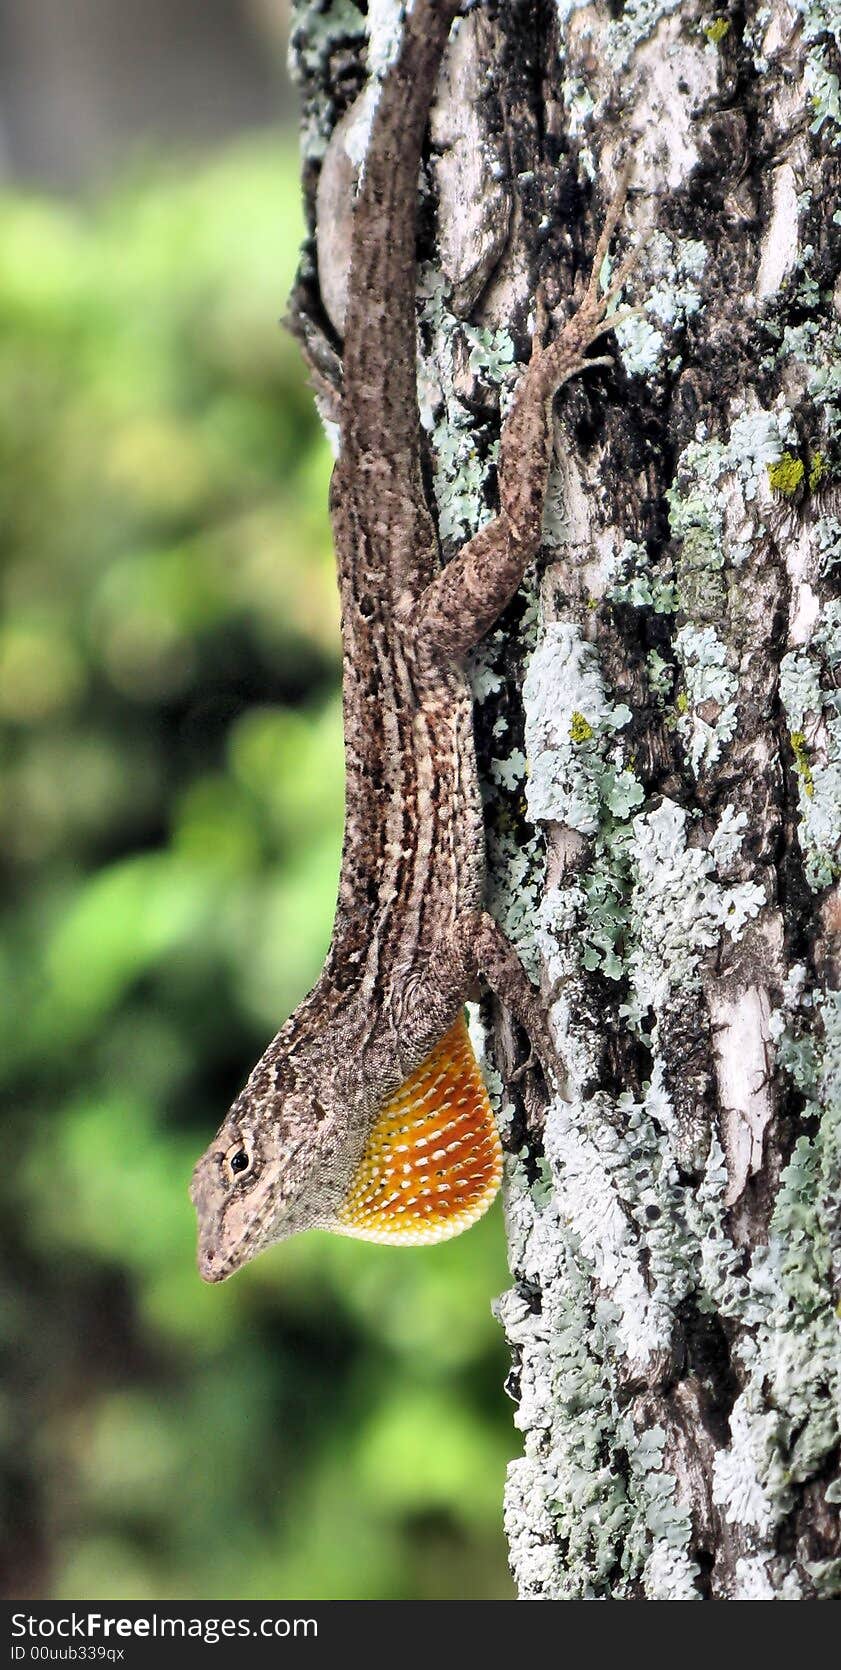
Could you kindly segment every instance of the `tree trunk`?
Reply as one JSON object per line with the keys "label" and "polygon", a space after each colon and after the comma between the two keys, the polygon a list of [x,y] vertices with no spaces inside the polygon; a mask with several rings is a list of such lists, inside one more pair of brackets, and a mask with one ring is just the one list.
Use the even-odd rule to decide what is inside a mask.
{"label": "tree trunk", "polygon": [[[713,12],[690,0],[627,0],[626,5],[499,0],[472,11],[454,33],[435,109],[422,223],[420,394],[446,556],[493,513],[498,426],[529,344],[538,282],[560,317],[592,254],[604,206],[627,155],[634,165],[621,242],[641,249],[625,296],[643,310],[617,327],[616,367],[582,376],[557,401],[557,458],[541,563],[475,661],[475,686],[496,913],[543,987],[571,1078],[571,1101],[546,1104],[534,1083],[506,1098],[507,1219],[514,1284],[497,1307],[514,1355],[510,1382],[525,1453],[511,1464],[505,1510],[514,1574],[523,1597],[809,1598],[841,1595],[838,1306],[841,1161],[841,1008],[831,968],[841,916],[841,600],[841,326],[837,285],[841,247],[841,11],[837,0],[774,0]],[[299,4],[292,51],[304,89],[305,177],[311,208],[328,136],[363,84],[365,23],[349,0]],[[338,363],[308,251],[295,306],[329,414]],[[321,274],[340,272],[352,186],[348,162],[323,173]],[[372,64],[385,63],[400,9],[394,0],[371,0]],[[496,1061],[510,1071],[514,1040],[495,1016]]]}

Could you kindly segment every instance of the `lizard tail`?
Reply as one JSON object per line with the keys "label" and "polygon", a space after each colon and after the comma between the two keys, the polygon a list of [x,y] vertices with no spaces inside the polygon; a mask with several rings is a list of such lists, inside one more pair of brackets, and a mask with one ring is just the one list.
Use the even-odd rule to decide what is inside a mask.
{"label": "lizard tail", "polygon": [[362,454],[391,455],[418,447],[415,292],[415,252],[418,173],[431,96],[452,22],[460,9],[460,0],[417,0],[405,18],[399,55],[381,84],[355,207],[343,361],[342,450]]}

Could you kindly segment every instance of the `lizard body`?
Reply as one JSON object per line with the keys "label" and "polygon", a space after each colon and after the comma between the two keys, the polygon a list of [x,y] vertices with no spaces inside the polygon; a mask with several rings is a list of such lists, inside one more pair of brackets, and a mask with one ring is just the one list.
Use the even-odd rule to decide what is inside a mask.
{"label": "lizard body", "polygon": [[[551,446],[551,401],[559,385],[586,365],[585,349],[608,325],[593,277],[579,311],[547,349],[537,340],[500,440],[500,513],[442,570],[437,532],[423,485],[416,379],[415,224],[418,171],[435,77],[460,0],[416,0],[405,20],[400,51],[380,90],[355,206],[344,340],[340,452],[331,487],[331,512],[341,597],[346,791],[345,832],[334,931],[321,977],[266,1050],[194,1173],[191,1193],[199,1216],[199,1268],[206,1280],[222,1280],[270,1243],[313,1226],[394,1242],[431,1241],[458,1232],[483,1211],[498,1188],[502,1160],[488,1099],[463,1026],[463,1004],[481,974],[514,1012],[549,1074],[558,1071],[540,1004],[511,947],[482,906],[485,883],[484,838],[465,656],[502,611],[539,544]],[[600,266],[619,213],[609,214],[595,259]]]}

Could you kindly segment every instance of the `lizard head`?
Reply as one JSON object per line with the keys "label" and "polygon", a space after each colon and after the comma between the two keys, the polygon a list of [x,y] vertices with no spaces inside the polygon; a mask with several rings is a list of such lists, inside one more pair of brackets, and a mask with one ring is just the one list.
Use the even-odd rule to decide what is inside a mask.
{"label": "lizard head", "polygon": [[271,1045],[194,1173],[192,1195],[199,1217],[199,1270],[207,1281],[221,1281],[273,1242],[313,1227],[390,1245],[427,1245],[460,1233],[483,1214],[499,1190],[502,1168],[501,1146],[487,1092],[462,1014],[408,1077],[364,1074],[354,1051],[295,1048],[289,1055]]}
{"label": "lizard head", "polygon": [[336,1122],[330,1106],[330,1086],[321,1072],[318,1093],[307,1084],[307,1074],[270,1050],[256,1067],[245,1089],[233,1104],[216,1137],[194,1169],[190,1192],[198,1217],[198,1261],[200,1274],[207,1282],[221,1282],[274,1242],[322,1223],[331,1198]]}

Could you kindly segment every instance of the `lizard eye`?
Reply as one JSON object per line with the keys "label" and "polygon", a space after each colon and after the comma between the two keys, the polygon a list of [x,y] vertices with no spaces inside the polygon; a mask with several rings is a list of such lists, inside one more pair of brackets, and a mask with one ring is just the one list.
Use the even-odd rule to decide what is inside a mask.
{"label": "lizard eye", "polygon": [[230,1151],[226,1156],[228,1168],[233,1175],[240,1176],[249,1170],[251,1163],[251,1156],[244,1146],[239,1146]]}

